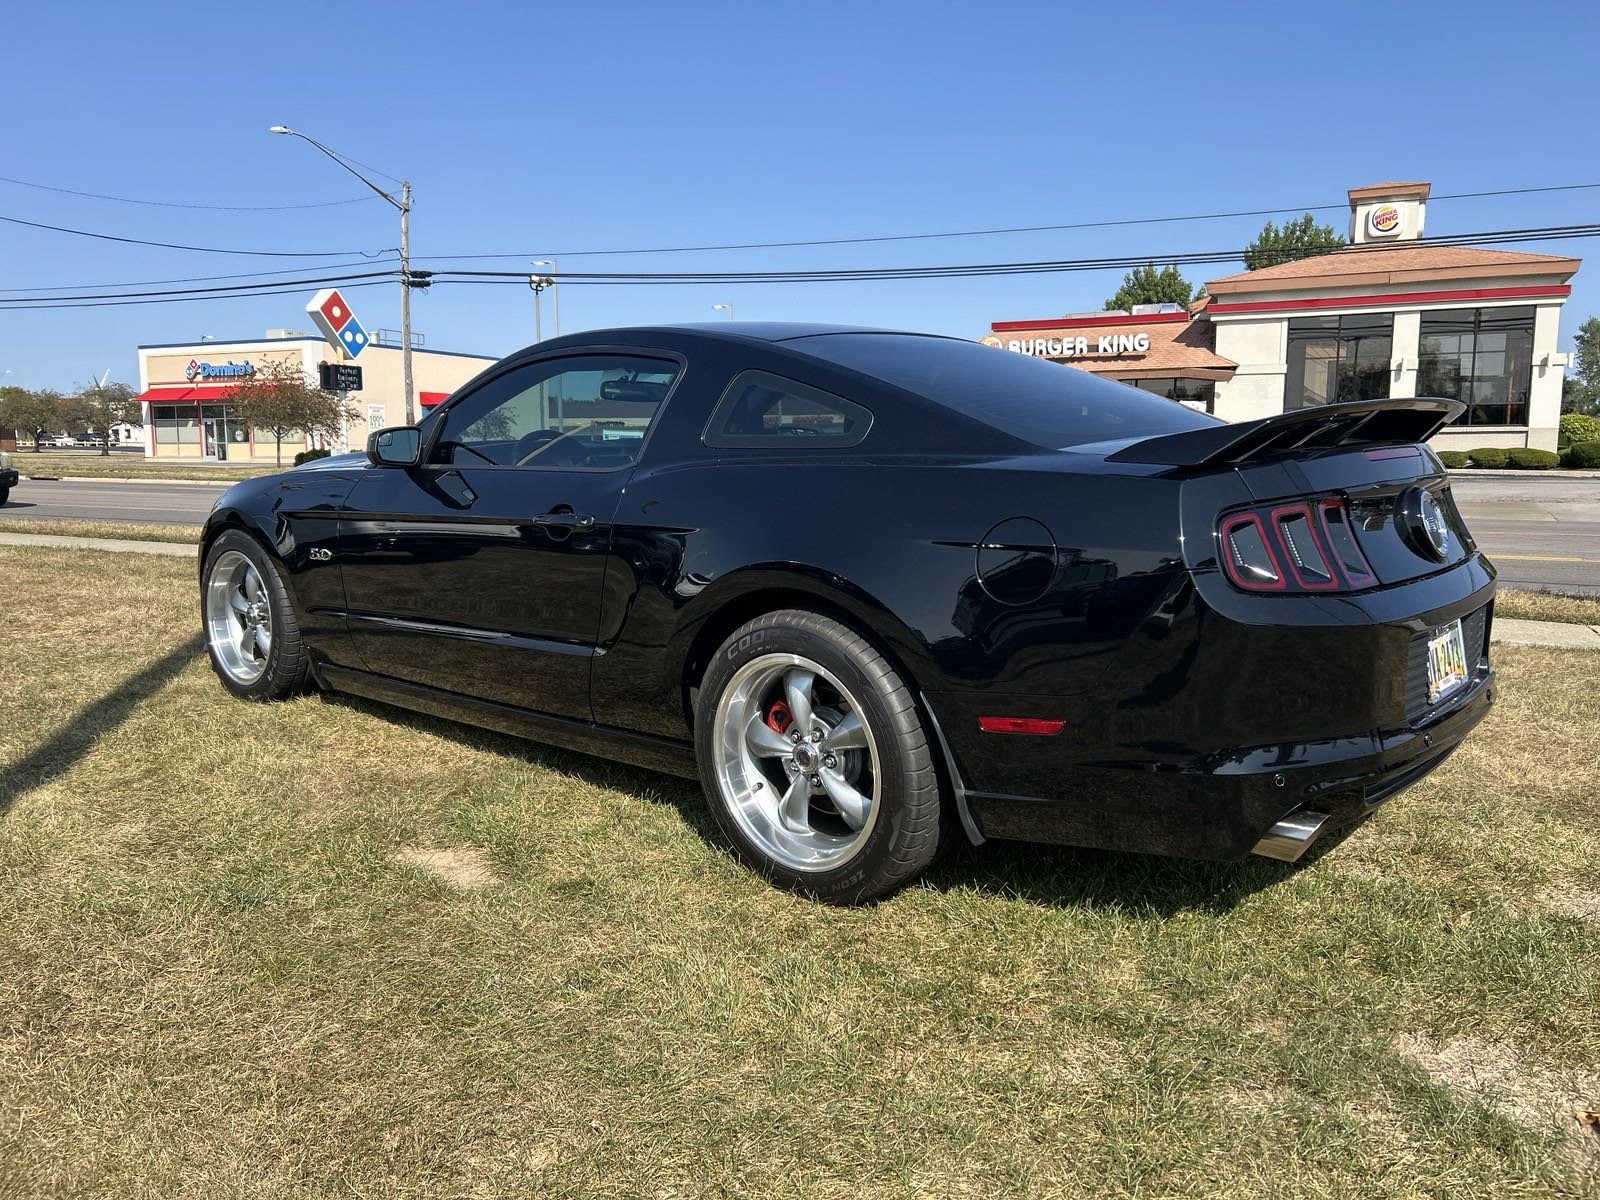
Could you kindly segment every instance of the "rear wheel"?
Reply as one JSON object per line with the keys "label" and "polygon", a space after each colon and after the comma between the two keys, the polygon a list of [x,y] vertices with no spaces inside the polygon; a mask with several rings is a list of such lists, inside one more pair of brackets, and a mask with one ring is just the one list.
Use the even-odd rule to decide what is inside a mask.
{"label": "rear wheel", "polygon": [[910,693],[892,667],[865,639],[837,621],[808,611],[786,610],[759,617],[736,630],[717,652],[702,683],[696,717],[696,744],[702,779],[714,813],[743,860],[785,887],[831,902],[851,903],[882,895],[915,878],[938,854],[943,826],[939,789],[930,750]]}
{"label": "rear wheel", "polygon": [[255,700],[278,700],[304,690],[310,681],[310,659],[302,642],[286,589],[271,557],[249,534],[229,529],[211,544],[202,578],[202,620],[211,665],[226,688],[239,697]]}
{"label": "rear wheel", "polygon": [[10,487],[0,487],[0,506],[2,506],[8,501],[10,492]]}

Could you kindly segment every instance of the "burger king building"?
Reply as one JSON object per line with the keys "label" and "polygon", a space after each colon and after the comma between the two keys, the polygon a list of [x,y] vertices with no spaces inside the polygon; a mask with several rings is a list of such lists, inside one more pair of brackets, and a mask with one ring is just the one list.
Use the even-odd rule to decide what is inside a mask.
{"label": "burger king building", "polygon": [[1556,350],[1560,313],[1581,262],[1578,258],[1458,245],[1430,245],[1422,237],[1430,184],[1423,182],[1389,182],[1350,189],[1350,244],[1339,251],[1206,281],[1204,298],[1187,310],[1172,305],[1026,321],[996,321],[984,342],[1111,377],[1235,421],[1339,401],[1429,395],[1459,399],[1468,406],[1463,416],[1432,439],[1436,448],[1529,446],[1554,450],[1566,356]]}

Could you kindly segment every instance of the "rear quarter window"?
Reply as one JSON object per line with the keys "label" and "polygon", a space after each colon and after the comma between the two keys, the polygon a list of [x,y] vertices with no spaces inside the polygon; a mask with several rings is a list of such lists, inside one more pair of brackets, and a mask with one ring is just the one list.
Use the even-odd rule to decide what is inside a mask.
{"label": "rear quarter window", "polygon": [[710,447],[838,448],[859,445],[872,426],[872,413],[861,405],[815,387],[760,370],[746,370],[732,379],[707,423],[702,441]]}
{"label": "rear quarter window", "polygon": [[1041,448],[1054,449],[1108,440],[1149,437],[1219,424],[1218,420],[1171,400],[1073,368],[978,343],[926,335],[883,333],[843,333],[802,337],[785,343],[797,350],[880,379],[994,427]]}

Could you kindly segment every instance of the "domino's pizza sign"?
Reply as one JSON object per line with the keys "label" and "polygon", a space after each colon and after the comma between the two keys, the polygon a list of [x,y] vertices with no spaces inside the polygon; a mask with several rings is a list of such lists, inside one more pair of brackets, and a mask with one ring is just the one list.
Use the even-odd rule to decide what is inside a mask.
{"label": "domino's pizza sign", "polygon": [[368,342],[368,334],[354,316],[338,289],[325,289],[316,293],[306,307],[306,311],[329,342],[340,347],[352,358],[357,358]]}

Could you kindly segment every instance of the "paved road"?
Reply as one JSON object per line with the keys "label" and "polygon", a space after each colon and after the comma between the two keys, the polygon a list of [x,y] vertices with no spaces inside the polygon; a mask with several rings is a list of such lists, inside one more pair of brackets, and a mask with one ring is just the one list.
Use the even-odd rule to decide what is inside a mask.
{"label": "paved road", "polygon": [[1451,479],[1453,495],[1481,549],[1496,563],[1502,583],[1518,586],[1600,594],[1600,479],[1519,478],[1512,476],[1475,477],[1458,474]]}
{"label": "paved road", "polygon": [[[1495,561],[1504,582],[1514,585],[1600,594],[1600,479],[1569,479],[1455,476],[1451,483],[1460,508],[1484,551]],[[24,479],[2,511],[5,517],[70,518],[188,524],[201,523],[224,484],[163,484],[128,482],[38,482]]]}
{"label": "paved road", "polygon": [[57,482],[22,479],[0,512],[6,518],[86,519],[90,520],[187,524],[202,524],[215,499],[229,483],[168,484],[116,481]]}

